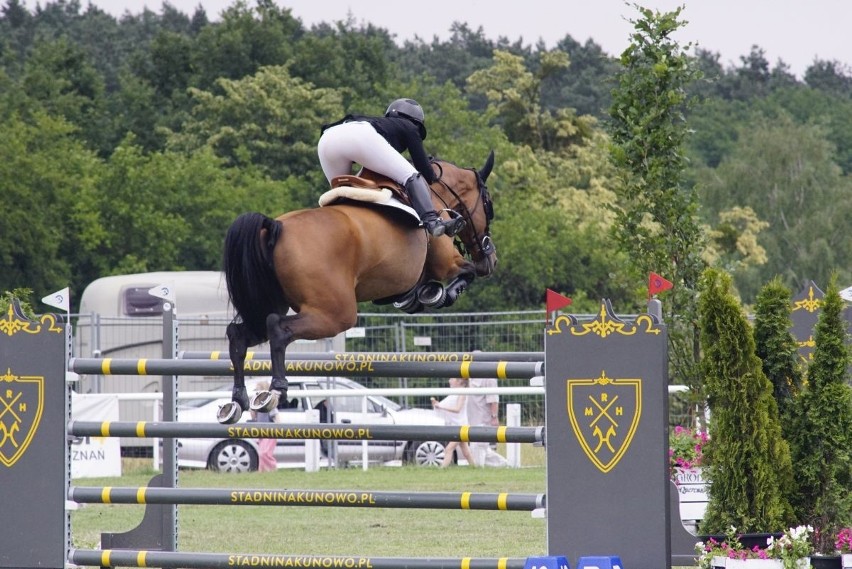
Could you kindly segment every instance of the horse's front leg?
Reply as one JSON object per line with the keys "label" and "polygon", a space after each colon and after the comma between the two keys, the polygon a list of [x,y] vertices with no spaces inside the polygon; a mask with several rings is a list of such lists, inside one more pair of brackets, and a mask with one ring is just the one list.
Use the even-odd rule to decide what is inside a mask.
{"label": "horse's front leg", "polygon": [[466,290],[469,285],[475,278],[475,274],[471,272],[463,273],[456,277],[449,283],[445,287],[445,301],[442,307],[445,308],[453,305],[461,294]]}
{"label": "horse's front leg", "polygon": [[245,324],[232,322],[228,325],[226,330],[229,342],[229,355],[234,372],[234,379],[232,391],[232,400],[220,407],[217,413],[217,421],[222,424],[232,424],[239,421],[243,412],[249,408],[249,402],[245,382],[245,375],[244,366],[251,335]]}
{"label": "horse's front leg", "polygon": [[272,377],[269,390],[257,393],[252,399],[251,406],[252,410],[268,412],[276,408],[279,402],[287,398],[288,384],[285,373],[286,363],[285,356],[286,348],[294,339],[294,333],[288,325],[289,318],[276,314],[271,314],[267,319],[267,331],[269,339],[272,370]]}

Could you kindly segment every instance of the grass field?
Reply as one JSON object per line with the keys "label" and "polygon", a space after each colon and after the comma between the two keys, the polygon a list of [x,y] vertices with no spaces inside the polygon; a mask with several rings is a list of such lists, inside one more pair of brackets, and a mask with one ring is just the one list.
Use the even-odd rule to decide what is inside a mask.
{"label": "grass field", "polygon": [[[263,553],[293,555],[335,555],[381,557],[524,557],[544,554],[546,550],[546,528],[544,519],[533,519],[529,512],[418,509],[275,506],[205,506],[187,505],[178,507],[178,551],[226,553]],[[226,475],[203,471],[180,471],[178,486],[184,488],[339,490],[545,493],[545,467],[537,466],[514,469],[479,469],[461,466],[445,468],[397,467],[346,468],[309,473],[300,470]],[[72,513],[72,547],[99,549],[101,532],[124,532],[136,527],[142,518],[145,506],[87,504]],[[145,486],[153,474],[146,461],[140,465],[125,460],[122,478],[90,478],[73,480],[75,486]]]}

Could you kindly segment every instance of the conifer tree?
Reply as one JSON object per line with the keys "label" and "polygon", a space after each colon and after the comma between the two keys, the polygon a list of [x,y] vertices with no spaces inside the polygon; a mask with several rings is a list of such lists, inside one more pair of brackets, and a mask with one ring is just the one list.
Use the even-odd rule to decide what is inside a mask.
{"label": "conifer tree", "polygon": [[797,490],[793,501],[798,520],[815,528],[815,545],[818,552],[832,552],[836,531],[852,522],[852,390],[846,383],[850,362],[850,354],[846,339],[846,323],[843,317],[843,302],[839,295],[836,279],[832,278],[825,294],[814,337],[815,345],[812,361],[807,372],[807,383],[796,407],[796,421],[794,434],[791,439]]}
{"label": "conifer tree", "polygon": [[784,439],[789,441],[792,429],[792,419],[794,398],[800,393],[802,381],[802,372],[799,360],[797,343],[791,332],[792,327],[791,312],[791,292],[777,276],[760,290],[755,308],[754,331],[756,354],[762,361],[762,368],[773,387],[773,395],[777,405]]}
{"label": "conifer tree", "polygon": [[790,452],[787,442],[782,438],[776,403],[772,396],[772,387],[755,352],[754,338],[745,313],[732,291],[731,277],[722,271],[707,269],[702,276],[698,307],[702,356],[701,363],[711,416],[710,429],[711,437],[706,447],[704,476],[709,480],[709,505],[700,529],[706,533],[722,533],[730,526],[735,526],[738,532],[773,532],[785,529],[792,520],[792,509],[787,497],[793,486]]}

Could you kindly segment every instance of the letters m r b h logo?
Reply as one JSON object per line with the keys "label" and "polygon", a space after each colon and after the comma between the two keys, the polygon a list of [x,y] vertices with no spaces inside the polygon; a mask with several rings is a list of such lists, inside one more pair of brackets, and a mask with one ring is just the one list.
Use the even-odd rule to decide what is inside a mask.
{"label": "letters m r b h logo", "polygon": [[13,374],[11,369],[7,369],[6,373],[0,377],[0,463],[6,467],[11,467],[24,455],[38,428],[41,419],[44,401],[44,378],[37,376],[18,376]]}

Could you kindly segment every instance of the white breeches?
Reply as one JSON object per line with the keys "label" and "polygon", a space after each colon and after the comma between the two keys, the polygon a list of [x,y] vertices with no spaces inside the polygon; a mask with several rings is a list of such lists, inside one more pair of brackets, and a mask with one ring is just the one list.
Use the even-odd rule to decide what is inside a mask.
{"label": "white breeches", "polygon": [[390,178],[402,185],[417,172],[416,168],[388,143],[368,122],[354,121],[331,127],[322,134],[318,143],[317,150],[322,169],[329,182],[336,176],[351,174],[352,164],[357,163],[366,168]]}

